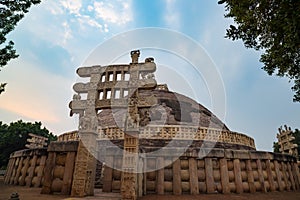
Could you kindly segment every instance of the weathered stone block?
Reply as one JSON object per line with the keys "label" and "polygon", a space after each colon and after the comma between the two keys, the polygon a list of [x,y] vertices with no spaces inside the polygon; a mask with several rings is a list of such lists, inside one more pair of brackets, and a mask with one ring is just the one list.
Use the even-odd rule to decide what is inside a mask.
{"label": "weathered stone block", "polygon": [[274,158],[272,154],[272,153],[261,151],[252,151],[248,152],[250,153],[250,159],[255,159],[266,160],[270,160]]}
{"label": "weathered stone block", "polygon": [[59,152],[76,151],[77,151],[79,142],[77,141],[69,141],[65,142],[51,142],[49,146],[48,147],[47,151],[50,152],[50,151]]}

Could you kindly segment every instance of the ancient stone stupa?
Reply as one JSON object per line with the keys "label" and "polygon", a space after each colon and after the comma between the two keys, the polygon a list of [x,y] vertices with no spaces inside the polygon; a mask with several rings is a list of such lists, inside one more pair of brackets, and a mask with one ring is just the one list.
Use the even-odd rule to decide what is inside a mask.
{"label": "ancient stone stupa", "polygon": [[[123,199],[136,199],[140,196],[150,194],[175,194],[232,193],[300,190],[299,168],[295,157],[291,155],[257,151],[253,139],[247,135],[229,130],[225,124],[206,108],[189,97],[170,91],[166,84],[157,84],[153,74],[157,68],[153,58],[146,58],[144,62],[139,62],[140,51],[131,51],[132,63],[120,65],[81,67],[76,72],[81,77],[89,77],[90,81],[86,83],[76,83],[73,88],[76,93],[70,103],[71,115],[79,113],[79,130],[60,135],[57,142],[52,142],[47,149],[33,150],[15,153],[11,157],[8,170],[5,179],[6,183],[23,185],[26,179],[26,185],[42,187],[42,193],[58,193],[79,196],[93,195],[95,185],[102,188],[102,192],[120,192]],[[86,94],[86,99],[81,98]]]}

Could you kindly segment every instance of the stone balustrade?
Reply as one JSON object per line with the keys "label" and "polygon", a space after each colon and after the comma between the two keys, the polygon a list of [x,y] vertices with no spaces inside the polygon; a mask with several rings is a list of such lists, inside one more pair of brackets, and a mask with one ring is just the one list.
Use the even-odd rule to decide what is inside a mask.
{"label": "stone balustrade", "polygon": [[[210,128],[202,127],[191,126],[171,125],[151,125],[140,129],[139,139],[158,139],[171,140],[169,139],[178,140],[201,140],[219,142],[231,144],[235,144],[247,146],[255,149],[255,145],[254,140],[250,137],[240,133]],[[123,131],[119,128],[115,127],[102,127],[98,129],[99,136],[98,134],[98,140],[120,140],[124,139],[124,135]]]}
{"label": "stone balustrade", "polygon": [[29,149],[17,151],[11,154],[10,158],[4,179],[4,184],[11,184],[23,186],[36,187],[41,187],[43,183],[43,178],[44,168],[46,164],[47,154],[47,148],[40,148],[38,149]]}
{"label": "stone balustrade", "polygon": [[[222,193],[226,194],[231,193],[249,193],[262,192],[285,191],[294,191],[300,189],[300,178],[299,169],[297,165],[296,158],[287,154],[281,154],[259,151],[236,150],[222,149],[211,149],[195,148],[191,151],[187,151],[179,157],[172,157],[174,151],[178,151],[178,148],[171,148],[164,154],[151,154],[151,157],[143,157],[143,164],[145,171],[140,178],[144,181],[139,182],[139,188],[143,188],[143,194],[172,194],[179,195],[183,194]],[[113,169],[106,166],[104,170],[104,181],[103,189],[107,192],[119,192],[121,183],[120,179],[121,173],[117,168]],[[106,160],[111,160],[116,165],[121,165],[123,156],[115,151],[121,151],[115,147],[107,148]]]}
{"label": "stone balustrade", "polygon": [[57,141],[78,141],[79,139],[78,131],[70,131],[72,132],[67,132],[62,134],[58,136]]}

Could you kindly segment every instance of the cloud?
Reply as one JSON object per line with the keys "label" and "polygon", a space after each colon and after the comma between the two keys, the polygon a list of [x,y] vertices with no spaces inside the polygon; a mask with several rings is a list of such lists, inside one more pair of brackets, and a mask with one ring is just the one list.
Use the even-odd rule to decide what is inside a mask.
{"label": "cloud", "polygon": [[60,1],[42,1],[42,3],[32,8],[31,10],[22,21],[22,23],[17,27],[21,30],[31,31],[33,35],[57,45],[59,45],[67,49],[71,52],[75,50],[72,44],[76,43],[80,40],[89,40],[96,38],[89,35],[102,35],[107,36],[110,30],[116,31],[121,30],[131,22],[133,21],[132,0],[119,1],[121,0],[109,1],[105,0],[101,1],[97,0],[88,1],[76,0],[64,0]]}
{"label": "cloud", "polygon": [[72,33],[72,31],[68,23],[66,21],[62,23],[62,25],[64,29],[63,33],[63,37],[62,44],[65,45],[69,39],[73,38]]}
{"label": "cloud", "polygon": [[176,6],[176,0],[167,0],[165,1],[166,13],[164,17],[164,20],[168,28],[169,27],[175,29],[180,29],[180,22],[181,24],[180,15],[178,9]]}
{"label": "cloud", "polygon": [[61,3],[61,4],[64,8],[70,12],[70,14],[75,14],[80,15],[80,10],[82,6],[82,1],[80,0],[64,0],[59,2]]}
{"label": "cloud", "polygon": [[131,1],[120,2],[116,5],[117,4],[108,3],[111,1],[103,1],[97,2],[98,1],[94,2],[94,7],[95,15],[96,17],[101,19],[106,23],[110,23],[120,25],[122,25],[132,21],[131,2]]}

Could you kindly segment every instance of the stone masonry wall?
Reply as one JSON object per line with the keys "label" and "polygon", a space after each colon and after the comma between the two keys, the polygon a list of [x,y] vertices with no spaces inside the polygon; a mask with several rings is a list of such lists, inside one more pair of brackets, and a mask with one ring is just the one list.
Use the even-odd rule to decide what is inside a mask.
{"label": "stone masonry wall", "polygon": [[31,187],[31,186],[36,187],[41,187],[43,182],[43,173],[46,161],[47,155],[47,148],[42,148],[40,149],[28,149],[14,152],[10,155],[10,159],[4,179],[5,184],[11,184],[24,186],[25,185]]}
{"label": "stone masonry wall", "polygon": [[[176,194],[174,195],[187,194],[216,193],[249,193],[260,192],[283,191],[300,190],[300,177],[299,170],[296,159],[289,155],[278,154],[266,152],[239,150],[213,149],[209,153],[208,149],[195,149],[185,153],[178,159],[170,157],[175,149],[171,149],[164,155],[160,155],[144,158],[144,167],[148,170],[154,169],[140,175],[143,180],[139,182],[139,187],[143,189],[143,194],[149,194],[153,193],[158,194]],[[120,171],[106,166],[104,170],[103,191],[109,192],[114,191],[119,191],[121,185],[120,178]],[[121,165],[122,157],[116,157],[116,148],[107,149],[106,159],[114,161],[114,166]],[[157,170],[157,166],[164,166],[164,163],[171,163],[161,169]]]}
{"label": "stone masonry wall", "polygon": [[42,189],[41,194],[48,194],[57,193],[66,195],[70,195],[72,185],[74,168],[76,157],[78,145],[78,141],[69,141],[67,142],[51,142],[48,148],[48,157],[46,163],[45,169],[44,180]]}

